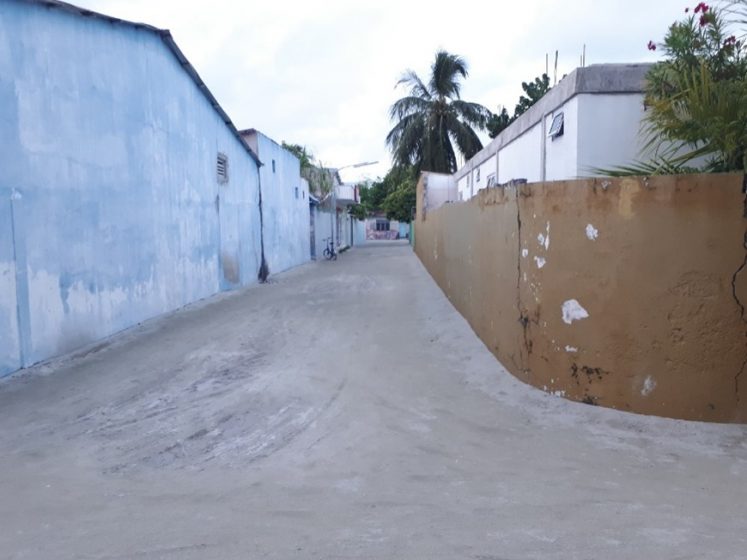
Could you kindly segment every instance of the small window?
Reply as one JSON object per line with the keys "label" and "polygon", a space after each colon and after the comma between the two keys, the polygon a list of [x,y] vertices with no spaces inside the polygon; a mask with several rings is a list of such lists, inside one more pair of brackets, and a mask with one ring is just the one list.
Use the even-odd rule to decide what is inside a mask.
{"label": "small window", "polygon": [[274,159],[272,161],[272,170],[274,174],[276,170],[276,163]]}
{"label": "small window", "polygon": [[217,179],[219,184],[224,184],[228,183],[229,178],[228,171],[228,159],[226,155],[222,153],[218,153],[217,158]]}
{"label": "small window", "polygon": [[554,115],[553,119],[548,136],[554,139],[564,134],[564,116],[563,112],[560,112]]}
{"label": "small window", "polygon": [[390,229],[390,224],[389,220],[383,219],[377,219],[376,222],[376,231],[389,231]]}
{"label": "small window", "polygon": [[303,190],[302,193],[302,199],[305,200],[305,190]]}
{"label": "small window", "polygon": [[476,182],[480,182],[480,169],[479,167],[476,171]]}
{"label": "small window", "polygon": [[494,187],[496,183],[495,179],[496,177],[494,173],[487,176],[487,187]]}
{"label": "small window", "polygon": [[299,198],[298,194],[299,196],[299,188],[297,187],[295,187],[295,198],[297,199]]}

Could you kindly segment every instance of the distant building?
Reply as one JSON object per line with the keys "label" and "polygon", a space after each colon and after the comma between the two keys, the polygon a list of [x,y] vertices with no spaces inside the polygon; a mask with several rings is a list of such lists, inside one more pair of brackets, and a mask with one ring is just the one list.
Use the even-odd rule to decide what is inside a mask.
{"label": "distant building", "polygon": [[455,200],[469,199],[481,189],[521,179],[531,182],[569,179],[594,175],[594,168],[607,168],[629,163],[641,157],[642,142],[639,133],[644,111],[644,81],[651,64],[600,64],[576,69],[564,78],[534,105],[460,168],[454,175],[456,186]]}
{"label": "distant building", "polygon": [[241,137],[263,163],[259,171],[263,210],[263,236],[265,257],[271,273],[280,272],[309,261],[311,256],[309,251],[310,221],[309,213],[308,184],[300,175],[300,162],[295,155],[267,136],[255,129],[240,130]]}

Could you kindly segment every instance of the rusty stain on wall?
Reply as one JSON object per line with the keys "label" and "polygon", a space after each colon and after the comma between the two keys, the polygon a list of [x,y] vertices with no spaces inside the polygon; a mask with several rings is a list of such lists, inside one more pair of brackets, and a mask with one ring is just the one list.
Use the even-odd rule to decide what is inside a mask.
{"label": "rusty stain on wall", "polygon": [[416,224],[416,253],[455,307],[468,321],[485,344],[512,373],[524,381],[552,393],[583,402],[640,413],[719,422],[747,422],[747,219],[743,213],[747,201],[742,174],[612,179],[608,178],[518,185],[484,190],[468,202],[452,203],[423,211],[425,182],[420,180]]}

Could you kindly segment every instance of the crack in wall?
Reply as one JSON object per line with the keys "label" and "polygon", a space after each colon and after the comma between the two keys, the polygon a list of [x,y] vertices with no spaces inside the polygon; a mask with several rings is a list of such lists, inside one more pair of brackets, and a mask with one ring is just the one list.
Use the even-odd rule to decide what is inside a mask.
{"label": "crack in wall", "polygon": [[531,369],[527,367],[529,355],[532,351],[532,343],[528,337],[528,332],[529,318],[525,313],[522,303],[521,294],[521,283],[522,273],[521,269],[522,249],[522,224],[520,206],[521,188],[521,184],[516,184],[515,188],[517,223],[517,241],[518,245],[517,252],[517,291],[516,295],[517,305],[520,315],[518,320],[522,325],[524,345],[527,353],[526,359],[522,359],[523,364],[520,368],[524,374],[530,374]]}
{"label": "crack in wall", "polygon": [[[262,190],[261,175],[258,180],[258,203],[260,222],[260,238],[261,260],[258,272],[258,281],[263,284],[267,281],[269,274],[269,267],[267,263],[265,255],[264,238],[263,202],[262,197]],[[273,167],[274,165],[274,159],[273,161]]]}
{"label": "crack in wall", "polygon": [[[747,325],[747,311],[744,304],[739,298],[737,291],[736,284],[738,276],[747,268],[747,230],[744,235],[743,244],[745,251],[745,255],[744,260],[739,268],[734,273],[732,279],[732,293],[733,297],[740,309],[740,316],[742,321]],[[739,386],[740,378],[747,367],[747,358],[745,358],[741,368],[735,376],[735,389],[737,402],[740,402]],[[747,174],[743,176],[742,192],[744,195],[744,207],[743,216],[747,219]]]}
{"label": "crack in wall", "polygon": [[[744,236],[745,259],[739,268],[734,273],[732,279],[732,293],[733,297],[740,309],[740,316],[742,321],[747,325],[747,310],[744,303],[739,298],[737,291],[736,284],[738,276],[747,268],[747,231]],[[740,377],[744,372],[747,367],[747,357],[735,377],[735,386],[737,402],[739,402],[739,385]]]}
{"label": "crack in wall", "polygon": [[744,241],[745,257],[743,262],[739,268],[734,272],[731,283],[732,287],[732,293],[733,297],[740,309],[740,315],[743,322],[747,323],[747,310],[744,303],[739,298],[737,294],[736,282],[738,277],[747,267],[747,232],[744,233]]}

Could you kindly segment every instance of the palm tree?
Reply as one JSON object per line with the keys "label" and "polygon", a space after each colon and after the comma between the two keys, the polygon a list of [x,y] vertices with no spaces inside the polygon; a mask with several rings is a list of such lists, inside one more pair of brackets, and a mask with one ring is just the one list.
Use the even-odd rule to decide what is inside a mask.
{"label": "palm tree", "polygon": [[413,70],[407,70],[396,84],[409,88],[409,94],[395,102],[390,109],[390,119],[397,122],[387,136],[386,141],[392,152],[395,165],[404,166],[412,165],[418,173],[422,170],[445,173],[454,173],[458,167],[453,142],[467,160],[482,149],[482,144],[474,129],[483,130],[492,113],[480,104],[467,102],[460,99],[461,79],[468,76],[467,62],[461,57],[442,50],[437,53],[431,69],[431,76],[427,86]]}

